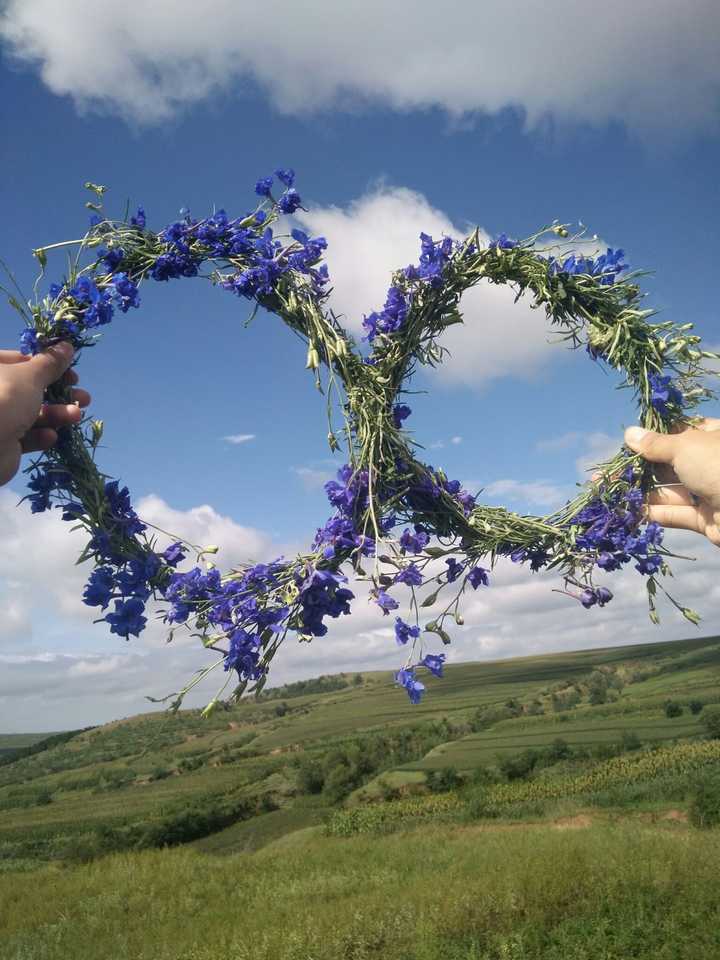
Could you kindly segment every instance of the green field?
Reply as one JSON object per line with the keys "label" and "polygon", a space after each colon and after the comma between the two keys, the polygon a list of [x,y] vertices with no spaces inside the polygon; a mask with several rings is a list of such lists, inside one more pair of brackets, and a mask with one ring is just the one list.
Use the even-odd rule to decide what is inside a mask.
{"label": "green field", "polygon": [[[43,742],[43,735],[5,737],[0,742],[17,753],[0,763],[0,955],[5,959],[209,960],[213,958],[433,958],[506,960],[720,957],[716,931],[718,830],[698,832],[686,819],[702,782],[720,772],[720,740],[711,738],[705,720],[720,709],[720,638],[701,639],[449,666],[444,680],[430,680],[424,702],[414,708],[384,674],[346,675],[282,689],[203,719],[197,711],[147,714]],[[439,789],[429,778],[450,778]]]}
{"label": "green field", "polygon": [[[400,749],[399,763],[379,747],[373,769],[357,773],[358,782],[340,786],[331,799],[319,798],[318,807],[333,806],[349,794],[372,795],[379,779],[392,787],[422,783],[426,772],[451,765],[465,773],[526,749],[544,747],[560,737],[574,747],[613,743],[630,731],[646,744],[702,736],[701,720],[686,709],[693,697],[710,704],[720,699],[720,642],[716,637],[450,666],[443,680],[429,679],[426,699],[414,708],[385,675],[367,674],[339,690],[278,699],[248,700],[205,721],[196,711],[146,714],[79,733],[67,742],[0,767],[0,855],[3,859],[64,856],[76,838],[106,826],[117,829],[174,816],[188,804],[213,804],[217,798],[258,804],[257,814],[283,811],[274,820],[307,825],[307,800],[298,789],[298,764],[306,761],[350,763],[357,744],[373,737],[402,737],[412,727],[416,742]],[[602,704],[589,705],[583,685],[598,670],[619,681]],[[575,684],[584,698],[571,709],[555,712],[551,704],[554,689]],[[523,713],[511,718],[498,717],[473,729],[479,711],[500,710],[509,701],[520,703]],[[260,822],[238,824],[215,839],[217,849],[226,835],[230,849],[236,849],[233,828],[244,837],[261,830]],[[662,706],[671,697],[686,705],[681,717],[667,719]],[[3,742],[29,744],[39,737],[17,735]],[[536,716],[526,713],[533,702],[544,710]],[[298,804],[304,812],[288,814]]]}

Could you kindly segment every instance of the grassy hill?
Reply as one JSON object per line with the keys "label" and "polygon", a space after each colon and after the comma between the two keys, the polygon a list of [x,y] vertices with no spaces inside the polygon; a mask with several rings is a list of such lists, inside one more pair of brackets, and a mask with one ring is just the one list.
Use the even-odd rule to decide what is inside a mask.
{"label": "grassy hill", "polygon": [[[53,860],[70,856],[101,828],[126,832],[127,846],[137,845],[140,827],[180,817],[193,805],[220,810],[218,820],[234,818],[229,806],[237,810],[236,825],[227,832],[229,850],[237,849],[239,832],[252,847],[255,828],[263,838],[271,821],[279,832],[319,822],[318,810],[377,794],[378,781],[395,786],[423,782],[427,773],[450,765],[467,774],[504,756],[548,745],[560,737],[574,748],[597,748],[631,734],[647,744],[702,736],[701,718],[687,709],[691,699],[707,704],[720,701],[720,638],[703,638],[684,641],[585,651],[450,666],[443,680],[429,680],[427,697],[413,708],[385,674],[340,677],[291,686],[203,720],[196,711],[145,714],[78,733],[39,752],[0,766],[0,858]],[[683,715],[669,720],[662,708],[669,697],[684,705]],[[220,849],[223,841],[216,836],[211,848]],[[206,833],[217,833],[210,822]]]}
{"label": "grassy hill", "polygon": [[[224,955],[235,957],[471,958],[720,956],[711,928],[698,924],[687,952],[662,952],[660,930],[669,935],[667,912],[691,895],[717,914],[720,891],[710,868],[720,840],[692,833],[686,810],[702,779],[720,770],[720,740],[708,739],[704,718],[720,707],[720,637],[449,666],[444,680],[429,680],[426,699],[414,708],[385,674],[343,675],[288,685],[203,720],[197,711],[148,713],[84,731],[0,739],[15,755],[0,755],[0,899],[12,908],[0,914],[0,935],[16,958],[113,957],[195,960]],[[210,899],[220,887],[246,890],[247,904],[266,904],[253,921],[243,912],[239,933]],[[590,898],[592,882],[604,889],[618,943]],[[598,858],[627,858],[642,858],[622,865],[622,881],[602,875]],[[145,913],[131,918],[140,894],[156,903],[159,889],[168,901],[152,907],[152,936]],[[496,905],[481,917],[463,890]],[[657,864],[658,876],[638,887],[643,862]],[[434,869],[443,879],[445,920],[432,899],[439,888]],[[494,891],[475,871],[491,871],[500,887]],[[282,900],[268,893],[280,881]],[[450,905],[448,890],[466,907]]]}

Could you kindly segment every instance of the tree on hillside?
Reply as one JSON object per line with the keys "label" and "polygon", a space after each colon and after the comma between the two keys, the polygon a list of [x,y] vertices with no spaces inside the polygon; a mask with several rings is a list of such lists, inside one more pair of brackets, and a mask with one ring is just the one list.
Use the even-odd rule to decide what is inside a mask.
{"label": "tree on hillside", "polygon": [[720,707],[715,707],[711,708],[706,708],[703,712],[702,723],[710,737],[714,739],[720,739]]}

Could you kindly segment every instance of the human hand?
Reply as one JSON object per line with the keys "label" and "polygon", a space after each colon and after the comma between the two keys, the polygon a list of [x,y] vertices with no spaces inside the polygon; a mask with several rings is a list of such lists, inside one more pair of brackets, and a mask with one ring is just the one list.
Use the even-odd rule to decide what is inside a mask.
{"label": "human hand", "polygon": [[[13,350],[0,350],[0,484],[5,484],[18,472],[22,453],[47,450],[58,441],[56,429],[78,423],[82,418],[81,409],[89,404],[90,396],[85,390],[73,387],[78,381],[78,375],[69,368],[74,356],[72,344],[61,342],[32,357]],[[44,390],[62,378],[71,388],[72,404],[43,404]]]}
{"label": "human hand", "polygon": [[625,434],[625,441],[628,447],[659,467],[655,471],[658,485],[648,497],[647,518],[667,527],[691,530],[703,534],[715,545],[720,546],[720,420],[707,418],[692,426],[683,425],[675,432],[666,435],[644,430],[639,427],[630,427]]}

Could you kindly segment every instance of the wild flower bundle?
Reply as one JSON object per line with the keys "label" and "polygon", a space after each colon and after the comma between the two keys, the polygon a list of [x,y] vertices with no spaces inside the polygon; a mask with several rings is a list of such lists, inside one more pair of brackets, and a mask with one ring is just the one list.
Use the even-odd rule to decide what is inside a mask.
{"label": "wild flower bundle", "polygon": [[[462,322],[461,296],[480,281],[511,285],[519,296],[529,296],[564,343],[621,372],[637,400],[641,424],[663,432],[709,396],[702,361],[716,356],[701,347],[689,324],[655,323],[620,249],[594,257],[571,252],[581,238],[557,223],[520,242],[502,236],[484,246],[477,231],[460,242],[422,234],[419,262],[395,272],[383,308],[365,316],[363,342],[354,341],[328,307],[328,271],[322,260],[327,241],[294,228],[280,234],[273,227],[302,207],[292,170],[281,170],[256,182],[257,206],[238,218],[221,210],[198,220],[183,210],[180,219],[157,232],[148,228],[143,208],[126,220],[109,220],[102,210],[103,187],[87,184],[96,196],[90,228],[82,239],[35,250],[44,271],[51,248],[74,248],[67,277],[27,305],[12,301],[26,319],[21,349],[32,354],[61,339],[72,340],[79,358],[113,319],[139,307],[142,281],[165,282],[204,274],[216,286],[275,315],[307,343],[307,367],[330,400],[329,448],[345,450],[347,462],[325,489],[333,511],[302,556],[236,567],[223,574],[207,556],[216,550],[178,540],[162,551],[152,530],[134,511],[128,489],[99,470],[94,459],[103,430],[100,420],[61,430],[58,444],[29,467],[29,499],[33,513],[59,506],[64,519],[87,530],[88,540],[80,558],[93,566],[82,597],[120,637],[138,636],[147,624],[147,603],[158,600],[165,623],[192,631],[217,657],[172,698],[176,709],[188,691],[218,666],[228,675],[207,709],[265,685],[271,659],[290,633],[304,641],[327,634],[329,621],[350,613],[353,596],[347,578],[365,579],[381,616],[393,615],[395,637],[406,658],[395,678],[416,704],[423,693],[422,671],[442,676],[445,654],[427,651],[427,641],[450,643],[449,625],[460,624],[463,594],[486,587],[498,557],[557,571],[566,594],[587,608],[608,604],[613,594],[595,578],[631,564],[646,579],[651,617],[657,622],[655,595],[668,568],[662,528],[643,521],[643,502],[653,474],[641,458],[622,448],[576,498],[548,517],[522,516],[501,507],[488,506],[419,456],[419,447],[403,429],[411,410],[402,398],[418,365],[437,365],[443,360],[442,334],[449,325]],[[49,402],[66,402],[68,388],[57,383],[48,393]],[[697,623],[697,614],[670,598],[688,619]],[[438,604],[441,611],[426,621],[422,610]],[[181,571],[177,567],[191,556],[196,565]]]}

